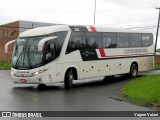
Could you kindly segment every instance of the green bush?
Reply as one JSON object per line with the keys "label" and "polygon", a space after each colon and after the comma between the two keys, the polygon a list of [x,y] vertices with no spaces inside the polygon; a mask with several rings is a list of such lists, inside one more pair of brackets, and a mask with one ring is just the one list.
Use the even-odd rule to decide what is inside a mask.
{"label": "green bush", "polygon": [[7,70],[11,68],[11,63],[9,62],[3,61],[1,62],[0,63],[0,70]]}
{"label": "green bush", "polygon": [[155,64],[155,69],[160,69],[160,64]]}
{"label": "green bush", "polygon": [[160,55],[156,55],[155,58],[160,58]]}

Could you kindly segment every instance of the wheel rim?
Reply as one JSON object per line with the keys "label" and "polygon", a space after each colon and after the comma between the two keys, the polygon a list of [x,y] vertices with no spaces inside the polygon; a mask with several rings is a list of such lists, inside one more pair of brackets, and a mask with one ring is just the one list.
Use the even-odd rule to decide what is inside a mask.
{"label": "wheel rim", "polygon": [[132,76],[136,77],[135,76],[137,75],[137,67],[134,65],[133,64],[132,71]]}
{"label": "wheel rim", "polygon": [[69,80],[72,81],[70,80],[74,80],[74,78],[72,74],[69,75]]}
{"label": "wheel rim", "polygon": [[73,86],[72,85],[74,79],[74,75],[73,77],[72,71],[71,71],[68,76],[68,81],[69,79],[68,83],[69,81],[69,86]]}

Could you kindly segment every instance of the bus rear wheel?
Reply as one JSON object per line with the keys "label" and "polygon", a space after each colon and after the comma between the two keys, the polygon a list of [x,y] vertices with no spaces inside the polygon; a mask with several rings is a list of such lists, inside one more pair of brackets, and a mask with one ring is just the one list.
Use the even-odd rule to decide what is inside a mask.
{"label": "bus rear wheel", "polygon": [[66,89],[68,89],[72,87],[73,85],[73,80],[75,79],[73,73],[72,69],[68,71],[67,70],[65,77],[64,84]]}
{"label": "bus rear wheel", "polygon": [[110,75],[112,76],[105,76],[105,79],[108,80],[112,80],[113,79],[115,75]]}
{"label": "bus rear wheel", "polygon": [[138,68],[137,64],[133,63],[130,68],[130,74],[129,72],[130,77],[134,78],[137,77],[138,73]]}

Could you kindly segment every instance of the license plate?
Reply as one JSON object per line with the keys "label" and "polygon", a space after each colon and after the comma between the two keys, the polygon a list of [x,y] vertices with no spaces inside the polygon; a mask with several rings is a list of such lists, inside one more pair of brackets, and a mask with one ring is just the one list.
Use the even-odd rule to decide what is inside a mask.
{"label": "license plate", "polygon": [[25,79],[20,79],[21,84],[22,83],[26,83],[28,81]]}

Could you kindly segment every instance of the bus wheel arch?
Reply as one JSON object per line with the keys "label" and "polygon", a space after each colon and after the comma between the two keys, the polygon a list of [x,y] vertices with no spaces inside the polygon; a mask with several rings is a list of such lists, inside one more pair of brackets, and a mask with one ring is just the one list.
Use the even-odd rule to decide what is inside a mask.
{"label": "bus wheel arch", "polygon": [[129,76],[133,78],[137,77],[138,73],[138,65],[137,61],[133,61],[130,66],[130,71]]}
{"label": "bus wheel arch", "polygon": [[72,87],[73,85],[73,81],[78,79],[77,69],[75,67],[71,67],[67,69],[65,73],[64,81],[64,85],[66,89],[68,89]]}

